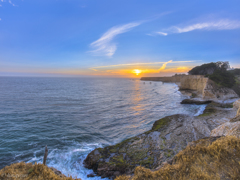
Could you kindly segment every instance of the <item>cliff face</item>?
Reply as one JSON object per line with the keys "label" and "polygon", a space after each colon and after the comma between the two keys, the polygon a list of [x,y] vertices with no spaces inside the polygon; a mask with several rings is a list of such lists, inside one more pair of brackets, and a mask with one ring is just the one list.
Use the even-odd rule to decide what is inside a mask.
{"label": "cliff face", "polygon": [[189,76],[185,76],[180,79],[180,83],[181,83],[179,87],[181,91],[182,90],[192,90],[196,91],[201,94],[203,94],[203,93],[208,81],[208,78],[203,77],[205,76],[197,75],[187,75]]}
{"label": "cliff face", "polygon": [[206,100],[212,100],[217,101],[226,100],[234,98],[238,98],[238,95],[232,89],[224,87],[218,86],[216,83],[209,79],[203,76],[197,75],[188,75],[190,76],[185,76],[181,78],[180,85],[180,90],[192,90],[197,92],[199,96]]}
{"label": "cliff face", "polygon": [[179,75],[181,76],[163,77],[142,77],[141,80],[148,81],[156,81],[169,82],[173,82],[178,83],[179,87],[179,90],[190,90],[196,92],[198,96],[206,100],[223,101],[228,99],[237,98],[238,98],[238,96],[235,92],[235,91],[229,88],[219,86],[214,82],[208,78],[205,77],[201,75]]}
{"label": "cliff face", "polygon": [[206,84],[205,88],[202,95],[203,99],[221,100],[226,100],[236,98],[238,98],[238,96],[235,92],[235,91],[229,88],[225,87],[219,87],[216,83],[209,79],[208,80]]}

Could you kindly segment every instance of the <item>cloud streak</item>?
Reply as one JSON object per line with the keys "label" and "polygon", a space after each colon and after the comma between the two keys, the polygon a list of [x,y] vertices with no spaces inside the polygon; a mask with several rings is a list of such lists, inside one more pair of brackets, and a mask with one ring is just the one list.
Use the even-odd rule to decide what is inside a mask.
{"label": "cloud streak", "polygon": [[240,21],[234,20],[224,19],[220,19],[222,20],[207,22],[197,23],[189,25],[181,26],[173,26],[167,29],[166,28],[164,32],[156,32],[156,34],[165,35],[165,36],[169,34],[176,33],[184,33],[196,30],[231,30],[240,28]]}
{"label": "cloud streak", "polygon": [[16,6],[14,3],[13,4],[11,0],[9,0],[9,3],[14,6]]}
{"label": "cloud streak", "polygon": [[[91,69],[95,71],[97,70],[95,69],[102,68],[114,67],[127,66],[142,65],[158,64],[160,64],[165,63],[163,64],[172,63],[183,63],[194,62],[197,60],[187,61],[173,61],[171,60],[167,62],[157,62],[141,63],[137,63],[123,64],[111,65],[105,66],[101,66],[89,68]],[[166,68],[166,65],[165,66]]]}
{"label": "cloud streak", "polygon": [[118,35],[129,31],[133,28],[138,26],[143,23],[141,22],[132,22],[134,23],[130,23],[119,26],[115,26],[111,28],[105,33],[97,40],[90,44],[91,47],[95,49],[94,50],[89,52],[95,53],[93,54],[97,55],[101,55],[111,57],[115,52],[117,48],[117,47],[116,43],[113,42],[114,38]]}
{"label": "cloud streak", "polygon": [[167,64],[172,62],[172,60],[169,61],[164,63],[158,71],[159,71],[159,73],[163,70],[165,69]]}

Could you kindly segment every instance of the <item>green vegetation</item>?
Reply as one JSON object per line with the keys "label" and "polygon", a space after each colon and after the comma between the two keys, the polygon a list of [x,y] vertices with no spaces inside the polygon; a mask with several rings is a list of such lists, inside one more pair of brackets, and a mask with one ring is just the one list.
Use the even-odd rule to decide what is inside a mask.
{"label": "green vegetation", "polygon": [[215,70],[214,73],[208,76],[210,80],[211,79],[212,80],[217,84],[221,86],[230,88],[234,86],[236,82],[235,80],[235,76],[231,73],[225,70]]}
{"label": "green vegetation", "polygon": [[187,73],[190,75],[205,75],[212,74],[217,68],[218,70],[218,67],[216,63],[211,62],[211,63],[200,65],[202,66],[197,66],[192,69]]}
{"label": "green vegetation", "polygon": [[187,73],[190,75],[204,75],[215,82],[217,84],[220,86],[231,88],[236,84],[235,76],[238,75],[240,75],[240,69],[236,69],[228,71],[227,70],[230,66],[229,67],[229,62],[224,62],[218,61],[220,62],[213,62],[206,64],[200,65],[202,66],[197,66],[192,69]]}
{"label": "green vegetation", "polygon": [[239,76],[240,74],[240,69],[239,68],[235,68],[237,69],[229,70],[229,72],[236,76]]}
{"label": "green vegetation", "polygon": [[156,131],[161,128],[168,124],[170,121],[170,119],[166,117],[161,119],[160,119],[153,124],[152,131]]}
{"label": "green vegetation", "polygon": [[229,136],[224,137],[217,137],[205,138],[194,142],[195,145],[187,146],[184,150],[179,152],[173,159],[172,165],[166,164],[160,169],[156,171],[152,171],[143,167],[139,166],[135,169],[134,174],[132,177],[124,175],[115,178],[115,180],[157,180],[175,180],[198,179],[209,179],[213,180],[230,179],[239,179],[240,165],[239,161],[240,157],[240,139],[235,137]]}

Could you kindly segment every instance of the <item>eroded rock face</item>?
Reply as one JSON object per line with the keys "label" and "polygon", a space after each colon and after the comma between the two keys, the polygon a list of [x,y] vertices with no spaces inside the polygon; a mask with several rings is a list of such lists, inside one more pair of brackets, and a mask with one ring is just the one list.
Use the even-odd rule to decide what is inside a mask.
{"label": "eroded rock face", "polygon": [[192,90],[196,91],[200,94],[202,94],[203,93],[207,83],[208,79],[201,75],[189,75],[187,76],[183,76],[180,81],[181,82],[180,87],[179,85],[180,90]]}
{"label": "eroded rock face", "polygon": [[227,122],[212,130],[211,135],[212,136],[235,136],[239,138],[240,136],[240,121],[236,121],[238,122]]}
{"label": "eroded rock face", "polygon": [[221,101],[230,99],[234,98],[238,98],[238,96],[235,92],[235,91],[229,88],[225,87],[221,87],[211,80],[203,76],[199,75],[190,75],[188,76],[184,76],[182,77],[180,83],[181,81],[180,87],[179,85],[180,90],[190,90],[195,91],[199,94],[197,95],[201,97],[205,100]]}
{"label": "eroded rock face", "polygon": [[233,107],[237,109],[239,109],[240,107],[240,99],[238,100],[233,103]]}
{"label": "eroded rock face", "polygon": [[237,112],[237,116],[240,116],[240,107]]}
{"label": "eroded rock face", "polygon": [[147,168],[154,169],[161,167],[163,163],[169,161],[180,151],[186,147],[188,143],[202,138],[210,136],[211,130],[215,128],[219,125],[228,121],[236,115],[231,110],[213,109],[212,107],[199,117],[191,117],[187,115],[174,115],[163,118],[155,122],[151,130],[132,138],[126,140],[116,145],[96,149],[88,155],[84,162],[85,166],[94,170],[97,175],[103,177],[115,178],[117,176],[123,174],[132,174],[135,168],[140,165]]}
{"label": "eroded rock face", "polygon": [[225,87],[219,87],[216,83],[209,79],[208,80],[203,92],[203,99],[221,100],[226,100],[236,98],[238,98],[238,96],[235,92],[235,91],[229,88]]}

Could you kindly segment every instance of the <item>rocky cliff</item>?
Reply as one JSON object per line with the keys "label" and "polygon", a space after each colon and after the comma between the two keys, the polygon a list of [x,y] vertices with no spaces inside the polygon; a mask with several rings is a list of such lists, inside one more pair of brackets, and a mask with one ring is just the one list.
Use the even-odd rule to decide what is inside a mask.
{"label": "rocky cliff", "polygon": [[232,136],[222,137],[211,137],[205,138],[195,141],[191,143],[182,151],[177,154],[170,162],[166,163],[163,167],[158,170],[153,171],[149,169],[139,166],[135,170],[133,176],[127,176],[125,175],[117,177],[115,180],[176,180],[196,180],[200,179],[209,180],[228,180],[239,179],[240,167],[239,161],[240,159],[240,139]]}
{"label": "rocky cliff", "polygon": [[155,81],[170,82],[174,82],[178,84],[179,86],[179,90],[182,91],[193,91],[190,93],[196,94],[196,96],[205,100],[222,101],[228,100],[229,99],[238,98],[238,96],[235,92],[235,91],[229,88],[220,86],[208,78],[201,75],[182,75],[182,76],[162,77],[144,77],[140,79],[142,80]]}
{"label": "rocky cliff", "polygon": [[141,166],[152,169],[159,169],[166,162],[170,161],[176,154],[187,146],[190,142],[210,136],[211,130],[235,117],[236,113],[232,108],[220,108],[224,106],[209,104],[203,114],[197,117],[193,117],[179,114],[165,117],[155,122],[151,130],[132,138],[126,140],[116,145],[96,149],[88,155],[84,162],[85,166],[94,170],[97,175],[103,177],[115,178],[117,176],[123,174],[132,174],[136,166]]}

